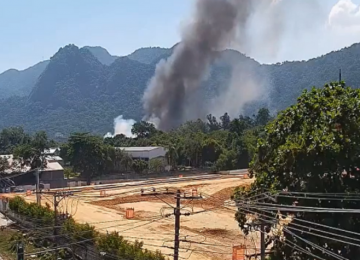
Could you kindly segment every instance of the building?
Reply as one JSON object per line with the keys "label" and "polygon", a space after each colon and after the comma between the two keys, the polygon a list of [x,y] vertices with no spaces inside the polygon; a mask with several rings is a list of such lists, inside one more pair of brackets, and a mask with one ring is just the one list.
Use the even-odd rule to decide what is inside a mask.
{"label": "building", "polygon": [[[1,155],[0,157],[7,159],[10,167],[2,173],[2,177],[12,181],[18,187],[22,187],[35,186],[36,182],[35,170],[31,170],[29,165],[22,165],[20,161],[13,157],[13,155]],[[40,171],[40,174],[39,174],[41,186],[44,186],[52,188],[61,188],[67,186],[67,182],[64,177],[64,170],[60,163],[51,157],[50,159],[46,158],[46,167]]]}
{"label": "building", "polygon": [[46,156],[46,161],[49,163],[57,162],[58,163],[62,166],[64,166],[64,164],[63,159],[59,156],[53,155],[51,156]]}
{"label": "building", "polygon": [[60,148],[58,147],[56,147],[54,148],[45,149],[44,151],[44,154],[47,156],[59,156],[60,154]]}
{"label": "building", "polygon": [[134,159],[142,159],[140,160],[150,161],[151,159],[160,158],[166,158],[166,154],[167,152],[165,148],[161,147],[117,147],[114,149],[118,149],[123,151],[129,155]]}

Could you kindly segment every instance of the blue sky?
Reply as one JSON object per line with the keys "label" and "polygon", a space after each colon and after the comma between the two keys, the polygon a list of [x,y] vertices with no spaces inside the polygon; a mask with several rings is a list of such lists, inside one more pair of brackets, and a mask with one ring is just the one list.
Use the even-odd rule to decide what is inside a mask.
{"label": "blue sky", "polygon": [[[194,0],[67,0],[0,0],[0,72],[10,68],[24,69],[42,60],[48,59],[62,46],[71,43],[81,46],[87,45],[104,47],[111,53],[117,55],[126,55],[141,47],[153,46],[170,47],[179,40],[179,30],[183,21],[190,17]],[[331,8],[339,0],[318,0],[326,14]],[[356,39],[352,39],[330,47],[332,48],[343,47]],[[360,4],[360,0],[351,0],[356,4]],[[314,0],[299,0],[303,1],[316,1]],[[319,53],[323,49],[319,47]],[[328,51],[329,48],[322,51]]]}
{"label": "blue sky", "polygon": [[179,27],[181,23],[189,14],[192,0],[78,0],[36,0],[32,1],[24,0],[0,0],[0,71],[10,68],[23,69],[41,60],[50,58],[61,46],[71,43],[81,46],[87,45],[104,47],[110,52],[117,55],[129,54],[137,48],[149,46],[159,46],[170,47],[179,40]]}

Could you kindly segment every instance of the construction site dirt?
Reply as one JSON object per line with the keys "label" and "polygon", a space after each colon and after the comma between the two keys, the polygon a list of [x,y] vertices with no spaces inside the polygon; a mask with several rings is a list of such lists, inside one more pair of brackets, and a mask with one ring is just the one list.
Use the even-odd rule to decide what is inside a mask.
{"label": "construction site dirt", "polygon": [[[252,179],[244,179],[234,176],[234,178],[189,181],[169,184],[163,183],[149,186],[143,184],[126,188],[120,187],[113,187],[108,190],[84,190],[66,198],[61,202],[58,208],[59,212],[69,213],[79,223],[88,223],[94,226],[99,232],[108,232],[117,231],[126,239],[130,241],[143,241],[144,248],[154,251],[158,250],[172,258],[174,242],[174,216],[175,194],[177,190],[181,190],[182,194],[181,205],[181,212],[190,214],[181,216],[180,233],[180,257],[188,260],[232,259],[232,246],[247,245],[247,254],[253,254],[259,252],[260,242],[260,233],[254,232],[245,237],[241,231],[235,218],[237,209],[230,199],[235,187],[251,185]],[[41,198],[42,204],[48,203],[51,207],[52,196],[43,194]],[[126,209],[133,209],[133,218],[126,219]],[[36,201],[35,195],[24,196],[27,201]]]}

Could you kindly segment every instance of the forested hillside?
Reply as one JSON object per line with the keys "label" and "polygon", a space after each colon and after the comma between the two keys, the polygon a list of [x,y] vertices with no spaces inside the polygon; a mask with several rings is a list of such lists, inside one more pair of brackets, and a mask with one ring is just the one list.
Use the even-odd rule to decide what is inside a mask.
{"label": "forested hillside", "polygon": [[[141,120],[142,114],[141,97],[160,60],[169,57],[173,49],[157,48],[143,48],[138,50],[126,57],[114,57],[101,47],[89,47],[79,48],[74,45],[69,45],[60,49],[50,60],[39,64],[24,71],[8,71],[0,75],[0,128],[12,126],[23,126],[26,131],[33,132],[39,130],[46,130],[50,137],[66,135],[75,131],[88,131],[101,134],[111,131],[113,127],[113,119],[119,115],[137,120]],[[236,51],[228,50],[220,53],[218,58],[211,68],[200,90],[202,101],[206,102],[214,97],[219,96],[229,84],[232,68],[236,67],[242,71],[247,70],[265,83],[267,93],[261,96],[269,96],[266,105],[273,111],[281,110],[294,103],[296,99],[305,88],[309,89],[312,85],[321,86],[330,81],[337,80],[339,67],[343,72],[343,78],[347,84],[357,88],[360,84],[360,44],[355,45],[308,61],[294,62],[285,62],[281,64],[267,65],[262,65],[255,61]],[[247,110],[251,113],[264,105],[263,99],[261,104],[252,103]]]}
{"label": "forested hillside", "polygon": [[10,69],[0,74],[0,99],[5,98],[16,95],[17,96],[24,96],[28,95],[35,84],[39,76],[42,74],[49,62],[50,61],[43,61],[31,67],[21,71],[14,69]]}

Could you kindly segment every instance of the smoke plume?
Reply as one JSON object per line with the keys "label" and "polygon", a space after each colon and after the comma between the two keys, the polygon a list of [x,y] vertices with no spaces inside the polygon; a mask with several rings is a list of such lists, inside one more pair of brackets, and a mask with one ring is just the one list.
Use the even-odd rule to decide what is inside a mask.
{"label": "smoke plume", "polygon": [[[176,127],[187,120],[203,117],[214,110],[226,112],[230,110],[239,111],[246,102],[253,101],[262,96],[267,96],[262,93],[264,89],[263,79],[258,79],[254,73],[240,69],[235,65],[233,69],[233,77],[230,84],[218,98],[206,105],[205,98],[197,96],[201,83],[206,75],[210,66],[221,51],[234,46],[242,53],[253,53],[262,51],[268,56],[275,56],[279,49],[285,21],[284,16],[285,9],[283,5],[288,0],[196,0],[194,19],[184,28],[181,37],[181,41],[175,48],[172,55],[166,61],[162,60],[156,67],[155,75],[151,80],[143,96],[143,104],[145,112],[144,119],[152,122],[156,121],[159,129],[166,131]],[[260,35],[256,35],[256,30],[248,31],[255,24],[261,24],[263,29],[259,31]]]}
{"label": "smoke plume", "polygon": [[[238,21],[245,22],[249,7],[250,0],[198,0],[196,6],[196,11],[195,18],[183,31],[181,43],[175,49],[172,56],[166,61],[161,61],[157,66],[155,74],[144,94],[143,100],[146,114],[144,119],[151,120],[156,117],[159,123],[158,128],[164,130],[169,130],[181,124],[184,120],[184,113],[186,102],[189,96],[195,92],[199,86],[208,67],[216,57],[216,52],[225,49],[233,39],[235,35],[235,31]],[[241,19],[238,19],[241,12]]]}
{"label": "smoke plume", "polygon": [[131,138],[135,137],[131,132],[132,127],[136,122],[135,120],[129,119],[128,120],[124,119],[122,115],[120,115],[114,119],[114,134],[108,133],[103,137],[105,138],[109,137],[113,137],[117,135],[122,134],[126,136],[127,137],[131,137]]}

